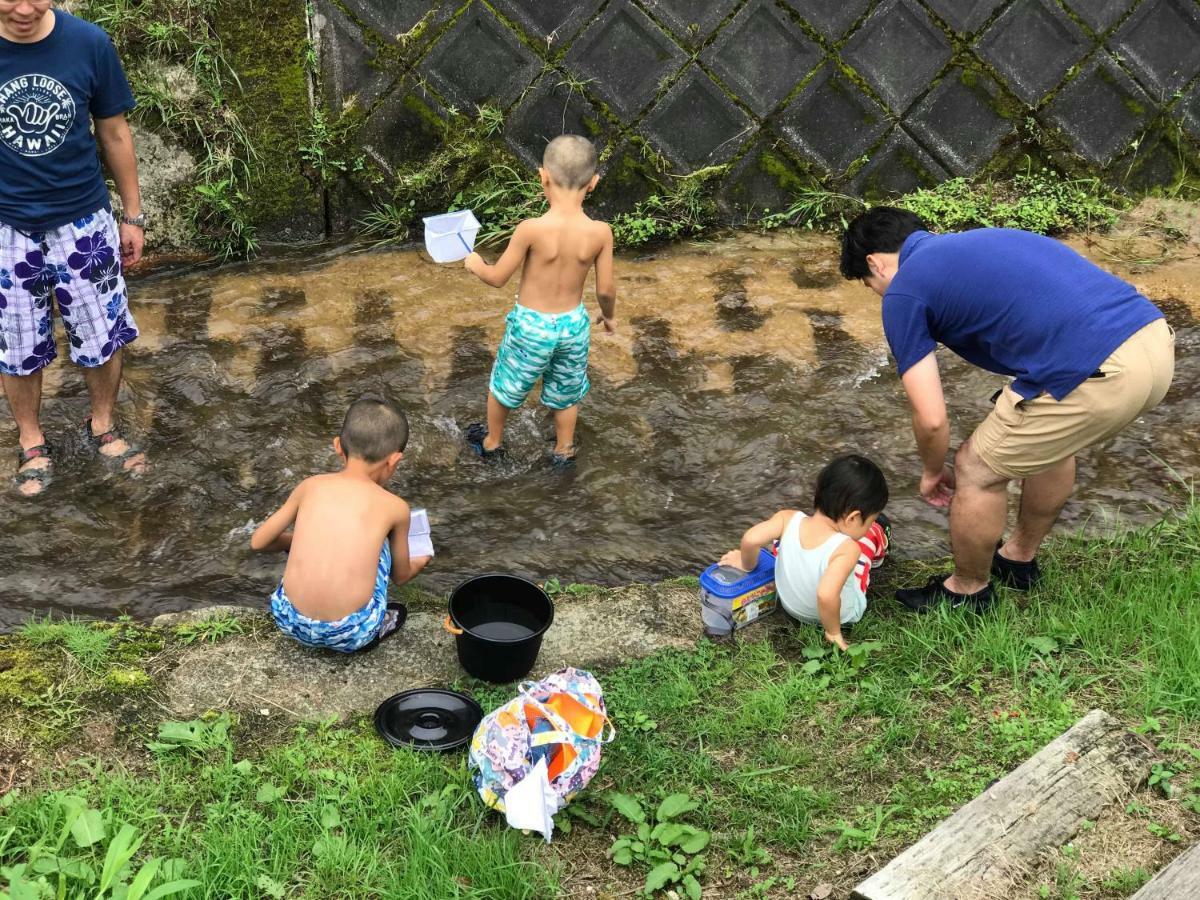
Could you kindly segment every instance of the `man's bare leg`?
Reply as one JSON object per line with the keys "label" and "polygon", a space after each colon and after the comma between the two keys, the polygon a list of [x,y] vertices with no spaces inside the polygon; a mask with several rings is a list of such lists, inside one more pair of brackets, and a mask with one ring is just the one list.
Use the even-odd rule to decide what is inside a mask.
{"label": "man's bare leg", "polygon": [[[24,451],[45,443],[45,438],[40,426],[39,416],[42,391],[42,370],[23,376],[0,375],[9,405],[19,431],[19,444]],[[37,457],[20,466],[18,471],[31,471],[47,469],[52,465],[49,457]],[[20,486],[20,492],[25,496],[33,496],[41,492],[43,486],[36,481],[29,481]]]}
{"label": "man's bare leg", "polygon": [[509,410],[489,391],[487,405],[488,432],[482,443],[483,450],[490,453],[498,448],[502,444],[504,430]]}
{"label": "man's bare leg", "polygon": [[955,491],[950,510],[950,534],[955,566],[954,574],[944,582],[947,589],[958,594],[974,594],[989,584],[991,563],[996,544],[1003,532],[1007,516],[1007,478],[992,471],[974,451],[970,439],[957,451],[955,467]]}
{"label": "man's bare leg", "polygon": [[[119,350],[103,366],[83,369],[91,403],[91,428],[93,436],[101,435],[114,427],[114,413],[121,379],[123,351]],[[99,452],[103,455],[113,458],[119,457],[130,449],[129,443],[122,437],[101,446]],[[123,471],[140,474],[146,470],[145,453],[137,453],[124,461]]]}
{"label": "man's bare leg", "polygon": [[555,454],[564,458],[571,458],[575,455],[574,437],[578,416],[578,403],[564,409],[557,409],[553,411],[556,434],[556,443]]}
{"label": "man's bare leg", "polygon": [[1073,455],[1050,469],[1024,479],[1016,526],[1011,536],[1000,550],[1001,556],[1012,561],[1027,562],[1034,559],[1042,542],[1057,520],[1063,507],[1073,492],[1075,479],[1075,459]]}

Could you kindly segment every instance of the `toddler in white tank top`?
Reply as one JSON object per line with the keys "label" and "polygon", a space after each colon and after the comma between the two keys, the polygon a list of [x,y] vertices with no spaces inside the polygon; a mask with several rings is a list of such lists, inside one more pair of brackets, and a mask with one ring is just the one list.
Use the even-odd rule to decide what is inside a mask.
{"label": "toddler in white tank top", "polygon": [[796,510],[781,510],[775,516],[750,528],[743,537],[740,548],[725,555],[720,563],[752,571],[757,561],[759,549],[777,541],[776,590],[781,607],[796,620],[823,626],[826,638],[844,650],[848,646],[842,634],[842,625],[859,621],[865,612],[871,570],[881,564],[888,550],[890,526],[882,511],[888,499],[886,480],[878,467],[871,461],[859,455],[845,455],[830,462],[818,476],[812,516]]}

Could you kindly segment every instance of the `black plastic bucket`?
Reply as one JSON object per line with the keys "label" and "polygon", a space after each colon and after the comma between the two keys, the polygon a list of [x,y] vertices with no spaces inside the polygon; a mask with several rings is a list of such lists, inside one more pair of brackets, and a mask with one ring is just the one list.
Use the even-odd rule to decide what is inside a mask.
{"label": "black plastic bucket", "polygon": [[455,635],[458,658],[464,670],[476,678],[497,683],[509,682],[522,678],[532,670],[541,646],[542,637],[553,621],[554,607],[548,595],[533,582],[514,576],[497,574],[475,576],[460,584],[450,597],[446,629]]}

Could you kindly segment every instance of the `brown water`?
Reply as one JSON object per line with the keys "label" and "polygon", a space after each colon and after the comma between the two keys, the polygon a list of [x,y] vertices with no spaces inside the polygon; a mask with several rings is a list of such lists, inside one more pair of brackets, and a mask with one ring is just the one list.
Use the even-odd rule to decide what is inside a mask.
{"label": "brown water", "polygon": [[[486,288],[455,266],[437,267],[417,252],[343,250],[143,279],[131,291],[142,337],[130,351],[122,414],[151,454],[153,473],[136,483],[106,474],[71,444],[48,496],[31,504],[8,495],[0,548],[0,626],[11,626],[34,612],[150,615],[207,603],[262,603],[281,575],[283,557],[250,554],[248,536],[301,478],[335,465],[329,444],[348,402],[364,392],[385,390],[409,411],[414,436],[393,485],[402,496],[429,509],[438,556],[422,578],[427,587],[447,591],[468,576],[490,571],[582,582],[616,583],[693,573],[735,545],[744,527],[784,506],[808,507],[812,479],[823,462],[839,452],[860,451],[878,460],[889,477],[898,554],[924,556],[946,552],[945,517],[915,497],[919,472],[904,395],[887,359],[875,294],[837,277],[835,242],[812,234],[743,235],[618,261],[620,334],[593,337],[592,394],[584,401],[580,429],[582,451],[575,471],[557,474],[545,463],[553,432],[547,412],[533,403],[512,415],[507,463],[487,466],[463,448],[462,429],[483,416],[487,377],[513,293]],[[1176,383],[1164,404],[1107,445],[1082,455],[1079,490],[1064,514],[1063,528],[1106,527],[1117,511],[1133,523],[1153,518],[1182,496],[1175,479],[1200,476],[1197,300],[1200,268],[1187,259],[1151,271],[1145,290],[1165,303],[1180,338]],[[956,441],[970,433],[1001,381],[944,355],[943,364]],[[49,371],[44,416],[49,435],[60,440],[84,418],[87,403],[77,371],[60,363]],[[15,446],[15,431],[6,415],[0,423],[0,446]]]}

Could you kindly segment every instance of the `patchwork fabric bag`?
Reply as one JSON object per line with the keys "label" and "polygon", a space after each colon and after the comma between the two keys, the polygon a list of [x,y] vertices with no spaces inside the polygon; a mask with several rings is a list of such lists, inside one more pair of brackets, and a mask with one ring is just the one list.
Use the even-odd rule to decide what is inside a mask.
{"label": "patchwork fabric bag", "polygon": [[474,734],[468,754],[473,780],[485,805],[504,813],[506,794],[544,760],[551,792],[556,796],[559,810],[592,779],[599,766],[602,746],[615,738],[615,731],[607,715],[600,685],[590,672],[567,667],[538,682],[523,682],[518,685],[519,695],[484,717]]}

